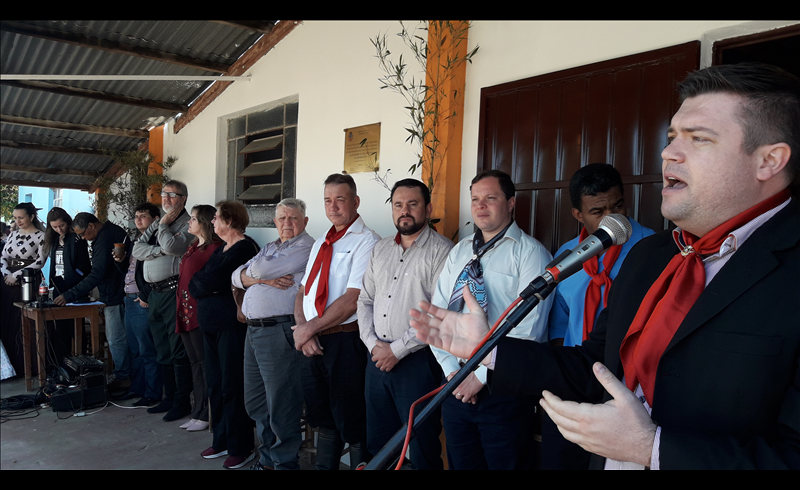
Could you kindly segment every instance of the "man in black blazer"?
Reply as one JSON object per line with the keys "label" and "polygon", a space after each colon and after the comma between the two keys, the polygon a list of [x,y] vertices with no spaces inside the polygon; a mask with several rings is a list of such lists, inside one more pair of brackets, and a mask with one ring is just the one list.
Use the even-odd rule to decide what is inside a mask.
{"label": "man in black blazer", "polygon": [[[619,468],[800,468],[800,310],[796,306],[800,273],[800,204],[796,199],[800,174],[800,81],[794,76],[765,65],[745,64],[712,67],[690,74],[679,88],[682,104],[669,129],[669,143],[662,153],[664,181],[662,213],[683,231],[675,234],[665,231],[642,240],[630,252],[611,291],[609,301],[589,339],[574,349],[503,339],[483,362],[493,369],[490,388],[504,394],[544,393],[541,404],[567,439],[604,458],[594,458],[594,467]],[[414,312],[412,323],[421,339],[459,355],[469,354],[487,327],[482,314],[459,315],[421,304],[433,317]],[[700,274],[669,274],[694,259],[700,266]],[[716,250],[701,250],[700,244],[720,235]],[[515,376],[521,363],[537,376]]]}

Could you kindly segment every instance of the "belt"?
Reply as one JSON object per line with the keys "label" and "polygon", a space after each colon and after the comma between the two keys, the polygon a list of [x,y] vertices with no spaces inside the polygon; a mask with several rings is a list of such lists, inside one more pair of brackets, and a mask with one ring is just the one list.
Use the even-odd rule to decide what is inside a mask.
{"label": "belt", "polygon": [[148,283],[154,292],[163,292],[171,290],[176,288],[178,283],[179,276],[176,275],[167,279],[158,282]]}
{"label": "belt", "polygon": [[285,315],[281,316],[276,316],[267,318],[257,319],[247,319],[247,325],[255,327],[269,327],[289,322],[294,324],[295,320],[294,315]]}
{"label": "belt", "polygon": [[329,328],[318,333],[318,335],[325,335],[343,332],[351,332],[359,330],[358,321],[354,321],[349,323],[336,326]]}
{"label": "belt", "polygon": [[138,293],[125,293],[125,296],[129,298],[136,298],[138,297]]}

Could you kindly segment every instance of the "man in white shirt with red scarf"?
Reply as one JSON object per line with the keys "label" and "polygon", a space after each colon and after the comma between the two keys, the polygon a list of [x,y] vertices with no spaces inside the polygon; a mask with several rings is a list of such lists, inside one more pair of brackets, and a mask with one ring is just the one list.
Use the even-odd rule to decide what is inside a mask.
{"label": "man in white shirt with red scarf", "polygon": [[356,311],[363,278],[374,245],[380,240],[380,236],[366,226],[357,211],[360,203],[355,183],[350,175],[332,174],[325,181],[324,200],[326,215],[333,225],[326,235],[317,240],[312,249],[300,290],[296,296],[294,334],[295,348],[304,353],[300,369],[308,421],[311,426],[319,428],[316,469],[337,470],[344,443],[349,443],[351,468],[369,459],[366,446],[365,372],[368,352],[360,338]]}
{"label": "man in white shirt with red scarf", "polygon": [[[632,249],[613,285],[608,303],[588,339],[577,348],[544,346],[505,338],[483,361],[492,370],[491,389],[505,394],[542,392],[541,404],[567,439],[597,455],[592,466],[608,468],[769,468],[800,469],[800,311],[795,304],[800,273],[800,204],[796,198],[800,179],[800,79],[772,66],[745,63],[710,67],[690,74],[679,86],[682,104],[673,118],[663,158],[662,214],[679,227],[644,239]],[[426,304],[421,306],[435,317],[414,313],[412,323],[421,339],[457,354],[470,351],[487,326],[482,314],[457,315]],[[547,377],[518,376],[519,364]]]}

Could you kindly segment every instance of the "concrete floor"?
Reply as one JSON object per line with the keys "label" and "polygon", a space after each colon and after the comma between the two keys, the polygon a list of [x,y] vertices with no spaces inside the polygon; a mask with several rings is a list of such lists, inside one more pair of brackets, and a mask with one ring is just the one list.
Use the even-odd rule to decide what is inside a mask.
{"label": "concrete floor", "polygon": [[[144,408],[120,408],[110,404],[98,413],[99,408],[87,409],[85,417],[72,417],[70,412],[53,412],[49,406],[29,414],[27,419],[4,419],[0,427],[0,470],[15,469],[126,469],[131,470],[148,469],[223,470],[224,458],[204,460],[199,454],[211,445],[213,435],[209,432],[187,432],[178,427],[188,419],[172,422],[163,422],[159,414],[148,414]],[[5,398],[26,393],[23,378],[0,381],[0,397]],[[313,454],[304,448],[301,452],[301,469],[313,469]],[[136,399],[113,402],[119,405],[129,407]],[[38,383],[34,381],[34,391]]]}

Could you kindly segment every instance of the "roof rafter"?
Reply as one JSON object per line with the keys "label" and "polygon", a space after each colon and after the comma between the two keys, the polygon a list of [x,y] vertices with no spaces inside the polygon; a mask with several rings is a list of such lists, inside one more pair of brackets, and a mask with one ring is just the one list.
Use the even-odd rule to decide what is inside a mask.
{"label": "roof rafter", "polygon": [[267,34],[275,27],[275,21],[242,20],[213,20],[212,22],[228,25],[236,27],[249,29]]}
{"label": "roof rafter", "polygon": [[230,68],[227,64],[208,61],[142,47],[129,45],[117,42],[79,35],[74,33],[65,32],[20,22],[8,21],[0,21],[0,29],[10,32],[65,43],[92,48],[169,63],[196,69],[220,73],[226,72]]}
{"label": "roof rafter", "polygon": [[[301,20],[286,20],[278,22],[269,34],[263,36],[254,44],[231,66],[226,75],[235,76],[242,75],[302,22]],[[221,81],[214,84],[192,103],[191,108],[174,124],[174,133],[178,132],[198,115],[220,95],[232,82]]]}
{"label": "roof rafter", "polygon": [[10,179],[0,178],[0,184],[5,185],[27,186],[36,187],[58,188],[67,189],[74,189],[86,191],[90,191],[91,184],[60,183],[50,182],[44,182],[32,180]]}
{"label": "roof rafter", "polygon": [[91,90],[39,81],[14,81],[6,80],[0,82],[0,84],[19,88],[39,90],[62,95],[82,97],[109,102],[130,105],[147,108],[164,110],[176,113],[186,112],[190,106],[183,104],[178,104],[118,95]]}
{"label": "roof rafter", "polygon": [[60,168],[39,167],[29,166],[7,165],[3,164],[3,170],[10,171],[32,173],[38,174],[53,175],[59,174],[62,175],[77,176],[97,178],[98,176],[98,172],[76,170]]}
{"label": "roof rafter", "polygon": [[75,131],[126,137],[139,138],[145,138],[149,137],[149,132],[145,130],[107,127],[90,125],[31,118],[5,115],[0,115],[0,122],[25,126],[70,131]]}

